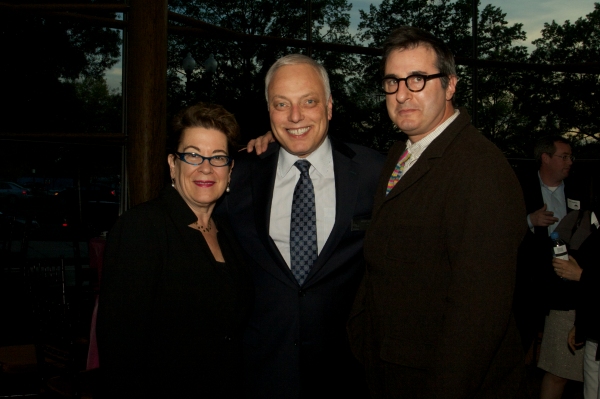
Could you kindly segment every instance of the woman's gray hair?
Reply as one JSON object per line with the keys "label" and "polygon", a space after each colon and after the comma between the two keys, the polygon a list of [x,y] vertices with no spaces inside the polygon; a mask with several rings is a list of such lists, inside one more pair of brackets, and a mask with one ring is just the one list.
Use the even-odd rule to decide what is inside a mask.
{"label": "woman's gray hair", "polygon": [[321,77],[325,91],[326,99],[329,100],[331,96],[331,92],[328,74],[324,67],[313,59],[307,56],[300,54],[291,54],[280,58],[271,66],[265,77],[265,96],[268,104],[268,89],[271,81],[275,73],[280,67],[288,65],[294,65],[307,64],[313,67]]}

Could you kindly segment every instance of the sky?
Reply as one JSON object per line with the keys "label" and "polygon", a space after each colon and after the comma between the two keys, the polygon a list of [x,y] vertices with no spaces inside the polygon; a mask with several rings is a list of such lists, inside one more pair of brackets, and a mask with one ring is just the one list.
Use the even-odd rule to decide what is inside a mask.
{"label": "sky", "polygon": [[572,24],[578,19],[590,13],[594,10],[594,1],[590,0],[505,0],[498,1],[482,0],[481,3],[482,8],[489,4],[499,7],[502,11],[506,13],[506,21],[511,25],[515,23],[523,23],[523,29],[527,34],[527,42],[522,44],[532,48],[531,42],[541,36],[540,32],[543,28],[546,22],[550,23],[554,21],[561,26],[568,19]]}
{"label": "sky", "polygon": [[[481,0],[480,10],[489,3],[500,8],[506,15],[506,20],[509,24],[522,23],[528,39],[523,43],[516,42],[515,45],[524,45],[531,51],[535,47],[530,43],[539,37],[545,23],[554,21],[561,26],[568,19],[572,24],[579,18],[591,13],[594,9],[594,0]],[[359,9],[368,11],[370,4],[378,5],[382,0],[348,0],[352,4],[351,17],[351,32],[356,33],[360,19]],[[119,62],[113,69],[107,72],[106,76],[109,86],[113,88],[119,88],[121,80],[121,63]]]}
{"label": "sky", "polygon": [[[506,15],[506,21],[511,25],[517,23],[523,23],[523,29],[527,34],[527,41],[522,43],[514,43],[527,46],[531,51],[534,47],[530,43],[541,36],[540,33],[543,28],[545,22],[551,23],[554,19],[561,26],[567,19],[572,23],[576,21],[579,17],[583,17],[594,10],[594,0],[481,0],[480,10],[489,4],[499,7]],[[359,12],[358,10],[362,9],[368,11],[370,4],[378,5],[382,1],[374,0],[348,0],[353,6],[351,12],[352,29],[356,29],[360,21]]]}

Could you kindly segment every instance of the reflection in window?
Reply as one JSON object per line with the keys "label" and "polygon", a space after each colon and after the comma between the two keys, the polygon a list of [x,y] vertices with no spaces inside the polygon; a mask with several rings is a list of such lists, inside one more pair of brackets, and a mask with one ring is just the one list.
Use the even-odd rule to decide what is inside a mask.
{"label": "reflection in window", "polygon": [[38,143],[11,141],[4,141],[0,147],[0,157],[5,161],[0,168],[0,204],[2,236],[6,237],[12,234],[12,241],[19,241],[26,232],[30,241],[86,241],[90,238],[110,229],[118,217],[120,207],[121,187],[121,146],[107,146],[72,144]]}

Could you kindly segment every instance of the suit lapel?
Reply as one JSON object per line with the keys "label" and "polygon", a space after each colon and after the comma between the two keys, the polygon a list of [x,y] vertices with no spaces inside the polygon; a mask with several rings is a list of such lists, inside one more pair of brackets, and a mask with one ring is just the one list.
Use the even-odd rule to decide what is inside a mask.
{"label": "suit lapel", "polygon": [[392,199],[399,195],[413,184],[419,180],[427,173],[430,168],[429,164],[428,159],[423,157],[424,153],[419,160],[413,165],[405,175],[403,175],[396,185],[385,198],[384,202]]}
{"label": "suit lapel", "polygon": [[[270,217],[270,212],[272,200],[272,195],[274,184],[277,165],[278,152],[274,152],[264,159],[254,164],[252,169],[252,186],[253,210],[255,218],[255,223],[258,235],[263,241],[268,235],[268,229]],[[268,247],[265,241],[265,247]]]}
{"label": "suit lapel", "polygon": [[331,269],[339,267],[341,265],[333,265],[328,262],[344,235],[350,227],[354,213],[358,187],[355,183],[358,177],[359,171],[359,165],[353,161],[354,151],[344,144],[330,137],[332,148],[332,152],[335,181],[336,211],[335,222],[327,240],[309,274],[304,284],[304,287],[311,285],[328,273]]}
{"label": "suit lapel", "polygon": [[[531,188],[533,191],[533,196],[535,200],[535,204],[534,208],[530,213],[534,212],[544,206],[544,202],[539,174],[540,172],[536,171],[534,179],[532,179],[532,183]],[[545,237],[549,236],[548,226],[535,226],[534,229],[535,234],[541,237]]]}
{"label": "suit lapel", "polygon": [[572,209],[568,207],[569,199],[579,201],[579,205],[581,210],[589,209],[588,199],[581,194],[583,192],[573,189],[577,187],[576,183],[572,184],[571,180],[568,178],[563,181],[564,183],[564,189],[566,213],[569,213]]}
{"label": "suit lapel", "polygon": [[382,172],[377,187],[374,199],[373,216],[376,212],[378,210],[386,199],[386,190],[389,179],[400,156],[406,148],[405,142],[397,141],[392,147],[389,152],[383,167]]}
{"label": "suit lapel", "polygon": [[274,262],[266,264],[263,262],[259,263],[265,270],[286,283],[298,285],[290,269],[269,234],[269,229],[271,206],[279,153],[278,150],[270,152],[258,162],[253,164],[252,177],[252,187],[253,209],[257,234],[260,240]]}
{"label": "suit lapel", "polygon": [[402,176],[400,180],[388,195],[384,198],[383,203],[384,203],[396,197],[415,183],[428,173],[435,163],[437,159],[441,158],[446,149],[459,133],[470,121],[470,117],[464,108],[461,108],[460,113],[456,119],[437,137],[430,143],[414,165],[408,170],[406,174]]}

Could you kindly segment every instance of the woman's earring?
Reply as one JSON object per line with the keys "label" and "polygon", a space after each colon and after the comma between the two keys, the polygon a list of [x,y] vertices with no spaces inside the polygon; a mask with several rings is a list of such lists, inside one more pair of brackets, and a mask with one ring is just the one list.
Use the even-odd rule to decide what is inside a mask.
{"label": "woman's earring", "polygon": [[176,179],[172,178],[172,185],[171,183],[172,187],[175,187],[175,180]]}
{"label": "woman's earring", "polygon": [[229,194],[230,190],[230,184],[229,181],[227,185],[226,192],[228,192]]}

